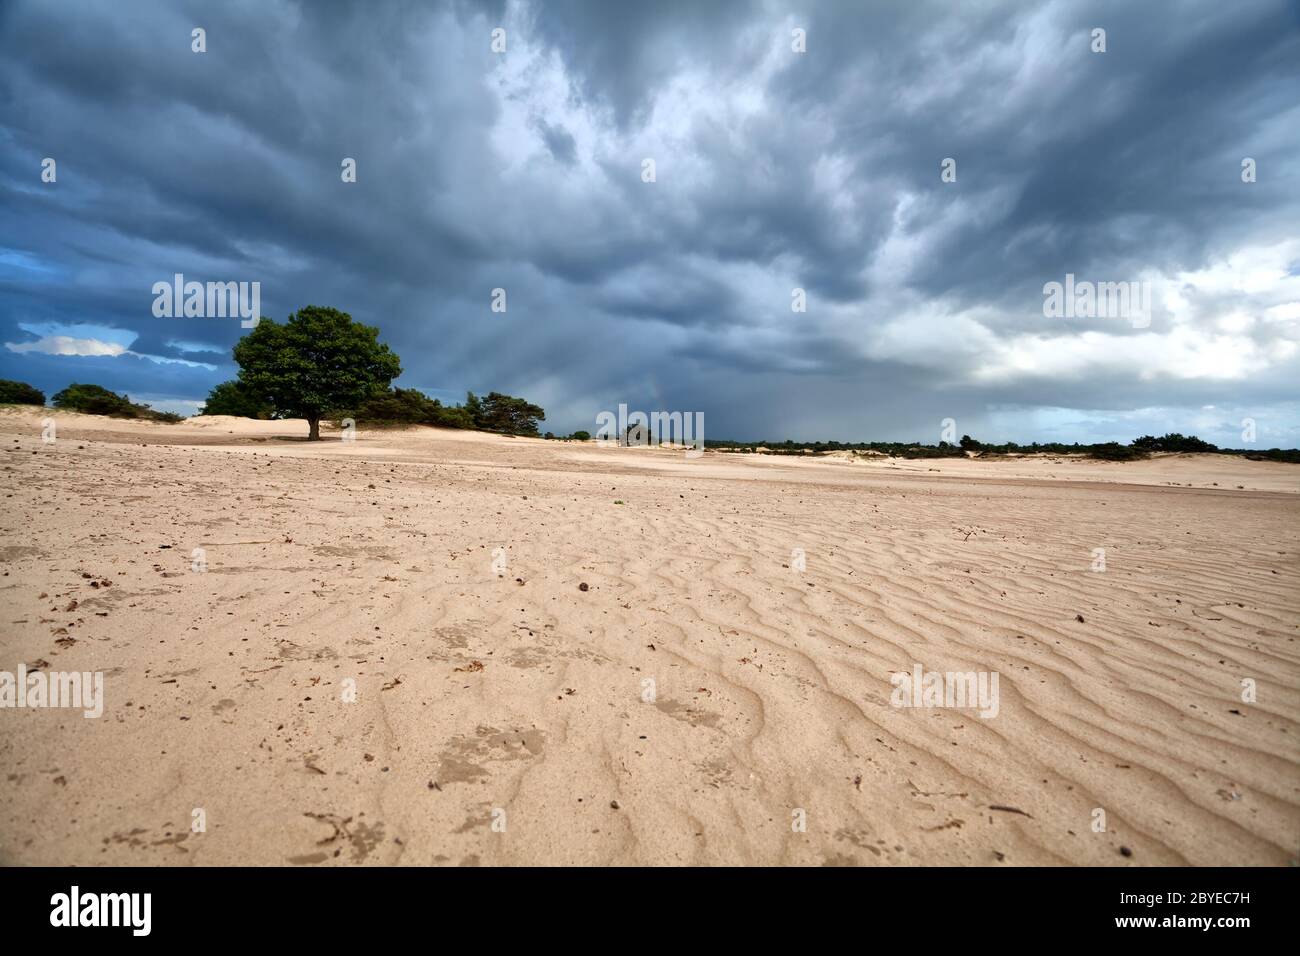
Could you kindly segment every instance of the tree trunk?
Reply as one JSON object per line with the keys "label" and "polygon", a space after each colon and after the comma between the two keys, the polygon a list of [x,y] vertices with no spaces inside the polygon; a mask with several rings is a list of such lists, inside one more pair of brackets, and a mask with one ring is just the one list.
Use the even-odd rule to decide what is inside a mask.
{"label": "tree trunk", "polygon": [[317,441],[321,440],[319,425],[320,421],[319,417],[308,417],[310,431],[309,436],[309,441]]}

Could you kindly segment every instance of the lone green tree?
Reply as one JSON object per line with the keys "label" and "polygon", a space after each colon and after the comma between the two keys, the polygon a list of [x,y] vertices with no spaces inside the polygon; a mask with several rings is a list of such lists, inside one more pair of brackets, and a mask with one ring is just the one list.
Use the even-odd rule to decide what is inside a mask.
{"label": "lone green tree", "polygon": [[378,329],[354,322],[349,314],[329,307],[308,306],[291,315],[283,326],[265,318],[234,347],[234,357],[240,368],[238,382],[252,394],[268,402],[278,417],[303,417],[309,422],[309,440],[320,440],[319,422],[332,410],[358,407],[378,390],[383,390],[402,372],[398,356],[378,340]]}

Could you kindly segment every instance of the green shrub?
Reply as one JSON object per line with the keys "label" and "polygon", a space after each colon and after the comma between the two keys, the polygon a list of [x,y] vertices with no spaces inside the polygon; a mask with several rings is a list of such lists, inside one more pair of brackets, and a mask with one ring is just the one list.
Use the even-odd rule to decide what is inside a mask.
{"label": "green shrub", "polygon": [[43,406],[45,402],[45,396],[43,392],[26,383],[8,380],[0,380],[0,404],[15,404],[38,405]]}
{"label": "green shrub", "polygon": [[205,404],[199,413],[201,415],[223,415],[259,419],[269,419],[274,414],[270,404],[257,397],[251,390],[237,380],[232,380],[218,384],[212,389]]}
{"label": "green shrub", "polygon": [[436,399],[431,399],[416,389],[393,388],[377,392],[360,405],[342,417],[350,417],[359,423],[376,424],[414,424],[427,423],[431,420],[440,404]]}
{"label": "green shrub", "polygon": [[53,396],[52,404],[57,408],[84,413],[171,423],[182,421],[184,417],[174,413],[157,411],[145,405],[132,403],[128,396],[119,395],[95,384],[73,383]]}
{"label": "green shrub", "polygon": [[417,389],[394,388],[377,392],[355,409],[337,412],[337,418],[352,417],[356,422],[373,426],[418,424],[449,428],[472,429],[476,427],[471,412],[465,406],[445,406],[437,398],[430,398]]}
{"label": "green shrub", "polygon": [[1150,451],[1190,452],[1214,452],[1218,450],[1216,446],[1193,436],[1185,436],[1179,433],[1168,433],[1161,437],[1143,436],[1132,441],[1132,446]]}
{"label": "green shrub", "polygon": [[448,428],[471,429],[476,428],[472,415],[466,407],[457,405],[447,406],[442,405],[435,400],[435,408],[431,419],[425,424]]}
{"label": "green shrub", "polygon": [[100,386],[92,384],[73,383],[53,396],[52,402],[55,407],[88,414],[107,415],[122,417],[137,417],[137,411],[140,407],[130,402],[129,397],[114,393]]}
{"label": "green shrub", "polygon": [[1089,448],[1088,456],[1095,459],[1114,461],[1120,461],[1141,460],[1149,457],[1149,453],[1144,449],[1131,446],[1123,446],[1116,442],[1109,442],[1094,445]]}

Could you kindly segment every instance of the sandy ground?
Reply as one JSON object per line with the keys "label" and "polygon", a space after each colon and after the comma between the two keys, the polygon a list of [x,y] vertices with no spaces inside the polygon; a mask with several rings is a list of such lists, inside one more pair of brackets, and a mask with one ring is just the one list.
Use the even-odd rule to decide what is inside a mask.
{"label": "sandy ground", "polygon": [[[1300,851],[1300,467],[1206,456],[1172,456],[1121,465],[1058,459],[864,463],[623,449],[422,429],[307,445],[305,424],[221,419],[166,427],[56,413],[57,442],[42,442],[39,411],[0,410],[2,670],[102,671],[106,687],[102,719],[66,709],[0,709],[0,864],[805,864],[809,865],[1288,864]],[[891,707],[891,674],[924,670],[998,674],[999,710]],[[1093,571],[1094,549],[1105,548],[1106,571]],[[1243,678],[1255,681],[1255,702],[1243,702]]]}

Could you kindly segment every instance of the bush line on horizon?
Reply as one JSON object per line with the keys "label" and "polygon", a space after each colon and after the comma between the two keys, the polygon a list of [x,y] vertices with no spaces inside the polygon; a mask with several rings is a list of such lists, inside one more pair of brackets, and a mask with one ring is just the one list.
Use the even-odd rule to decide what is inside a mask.
{"label": "bush line on horizon", "polygon": [[[1169,432],[1163,436],[1141,436],[1124,445],[1117,442],[1093,443],[982,443],[965,434],[957,444],[941,441],[934,445],[919,442],[763,441],[745,442],[726,439],[705,439],[704,446],[723,453],[763,453],[781,455],[815,455],[835,451],[870,451],[905,459],[946,458],[1019,454],[1080,454],[1093,459],[1120,461],[1147,459],[1154,452],[1199,453],[1243,456],[1248,459],[1300,463],[1300,449],[1258,449],[1222,448],[1196,437]],[[325,417],[338,423],[347,418],[377,428],[415,425],[469,429],[558,440],[590,441],[590,433],[581,429],[567,436],[539,432],[536,422],[545,418],[543,409],[522,399],[492,391],[482,398],[469,391],[464,405],[446,405],[416,389],[391,388],[386,384],[350,410],[332,410]],[[84,413],[173,423],[185,420],[182,415],[158,411],[94,384],[73,383],[52,398],[55,408]],[[226,415],[265,421],[286,417],[237,379],[215,385],[199,415]],[[0,379],[0,405],[45,406],[45,393],[27,383]]]}
{"label": "bush line on horizon", "polygon": [[[147,405],[131,402],[128,395],[120,395],[96,384],[72,383],[52,397],[51,402],[53,407],[70,411],[121,418],[148,420],[166,423],[182,422],[184,417],[174,413],[155,410]],[[0,379],[0,405],[11,404],[45,407],[45,397],[43,392],[25,383]]]}
{"label": "bush line on horizon", "polygon": [[838,441],[798,442],[788,439],[783,442],[746,442],[718,439],[705,440],[705,446],[716,451],[728,453],[763,453],[781,455],[823,454],[834,451],[871,451],[905,459],[948,458],[993,455],[1029,454],[1082,455],[1099,460],[1124,461],[1147,459],[1154,452],[1198,453],[1243,456],[1250,460],[1269,460],[1300,463],[1300,450],[1275,448],[1267,449],[1222,448],[1193,436],[1185,436],[1179,433],[1168,433],[1159,437],[1148,435],[1133,439],[1128,445],[1112,442],[1086,444],[1042,443],[1021,444],[1014,442],[998,444],[980,442],[965,434],[957,444],[943,441],[933,445],[918,442],[843,442]]}

